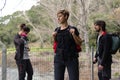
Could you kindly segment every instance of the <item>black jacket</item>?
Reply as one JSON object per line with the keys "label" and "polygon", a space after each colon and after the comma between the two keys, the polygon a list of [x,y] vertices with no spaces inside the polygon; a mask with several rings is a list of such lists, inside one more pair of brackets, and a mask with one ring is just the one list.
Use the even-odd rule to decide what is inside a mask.
{"label": "black jacket", "polygon": [[106,35],[102,35],[99,39],[99,43],[98,41],[99,45],[97,45],[98,49],[98,51],[96,51],[96,53],[95,57],[98,58],[99,56],[100,64],[104,66],[106,64],[108,64],[112,62],[112,54],[110,52],[112,44],[112,40],[109,34],[104,34]]}
{"label": "black jacket", "polygon": [[15,60],[22,60],[23,59],[24,47],[24,41],[18,33],[14,38],[14,43],[16,50],[15,54],[16,52],[15,56]]}

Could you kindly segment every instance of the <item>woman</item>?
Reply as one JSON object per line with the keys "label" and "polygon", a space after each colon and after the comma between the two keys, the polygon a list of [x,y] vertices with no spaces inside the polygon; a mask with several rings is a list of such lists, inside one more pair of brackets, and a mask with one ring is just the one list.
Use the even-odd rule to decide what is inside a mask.
{"label": "woman", "polygon": [[66,10],[59,10],[57,14],[58,22],[60,25],[60,27],[56,28],[52,35],[53,35],[54,41],[57,42],[55,53],[54,60],[54,68],[55,80],[64,80],[64,75],[66,67],[69,75],[69,80],[79,80],[79,68],[78,53],[76,47],[76,45],[80,45],[81,43],[81,38],[79,37],[79,33],[76,27],[74,27],[70,25],[69,26],[67,21],[69,16],[69,12]]}
{"label": "woman", "polygon": [[33,73],[33,69],[30,61],[28,51],[30,50],[28,46],[28,40],[27,35],[30,31],[30,28],[25,26],[26,25],[24,25],[20,26],[21,29],[17,34],[14,39],[14,42],[16,50],[15,58],[18,69],[19,75],[19,80],[25,80],[26,72],[27,74],[27,80],[32,80]]}

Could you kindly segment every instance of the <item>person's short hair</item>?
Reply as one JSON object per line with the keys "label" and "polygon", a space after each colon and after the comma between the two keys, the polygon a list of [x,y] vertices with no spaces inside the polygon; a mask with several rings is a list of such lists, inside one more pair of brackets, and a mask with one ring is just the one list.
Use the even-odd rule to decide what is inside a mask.
{"label": "person's short hair", "polygon": [[67,16],[67,20],[69,16],[69,11],[64,9],[63,10],[59,10],[57,13],[57,15],[60,14],[64,14],[62,15]]}
{"label": "person's short hair", "polygon": [[27,24],[23,23],[20,25],[20,30],[22,30],[26,25]]}
{"label": "person's short hair", "polygon": [[102,28],[103,31],[106,31],[106,27],[105,29],[106,25],[106,22],[102,20],[96,20],[94,23],[94,25],[96,25]]}
{"label": "person's short hair", "polygon": [[26,26],[24,28],[23,26],[23,31],[24,31],[28,33],[30,32],[30,28]]}

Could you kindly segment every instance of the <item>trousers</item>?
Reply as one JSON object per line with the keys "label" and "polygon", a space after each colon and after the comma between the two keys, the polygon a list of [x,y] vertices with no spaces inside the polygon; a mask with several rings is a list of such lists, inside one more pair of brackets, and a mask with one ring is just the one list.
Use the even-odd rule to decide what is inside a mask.
{"label": "trousers", "polygon": [[[99,78],[99,80],[110,80],[111,79],[111,63],[108,63],[104,65],[104,67],[103,70],[98,70],[98,78]],[[98,66],[100,63],[98,63]],[[98,61],[99,62],[99,61]]]}
{"label": "trousers", "polygon": [[32,80],[33,73],[33,69],[31,63],[29,59],[25,59],[27,60],[17,61],[16,62],[18,68],[19,80],[25,80],[26,72],[27,74],[27,80]]}
{"label": "trousers", "polygon": [[54,58],[54,76],[55,80],[64,80],[65,69],[67,68],[68,73],[69,77],[69,80],[79,80],[79,64],[78,57],[71,58],[73,57],[69,58],[64,58],[58,55],[55,55]]}

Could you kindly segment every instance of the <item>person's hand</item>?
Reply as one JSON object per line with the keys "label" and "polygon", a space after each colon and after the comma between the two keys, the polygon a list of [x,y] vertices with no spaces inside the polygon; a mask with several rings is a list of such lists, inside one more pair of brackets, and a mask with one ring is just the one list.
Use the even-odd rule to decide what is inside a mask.
{"label": "person's hand", "polygon": [[27,36],[21,36],[21,39],[28,41],[28,40]]}
{"label": "person's hand", "polygon": [[21,36],[27,37],[27,35],[24,31],[22,34],[21,32]]}
{"label": "person's hand", "polygon": [[28,41],[27,34],[23,32],[22,34],[21,32],[21,38],[27,41]]}
{"label": "person's hand", "polygon": [[54,38],[57,34],[58,33],[54,31],[52,34],[52,35]]}
{"label": "person's hand", "polygon": [[98,61],[97,60],[95,57],[93,60],[93,64],[94,64]]}
{"label": "person's hand", "polygon": [[28,47],[26,47],[27,51],[30,51],[30,48]]}
{"label": "person's hand", "polygon": [[70,32],[73,36],[75,34],[75,30],[76,29],[72,28],[71,27]]}
{"label": "person's hand", "polygon": [[98,70],[103,70],[104,66],[100,65],[98,65]]}

